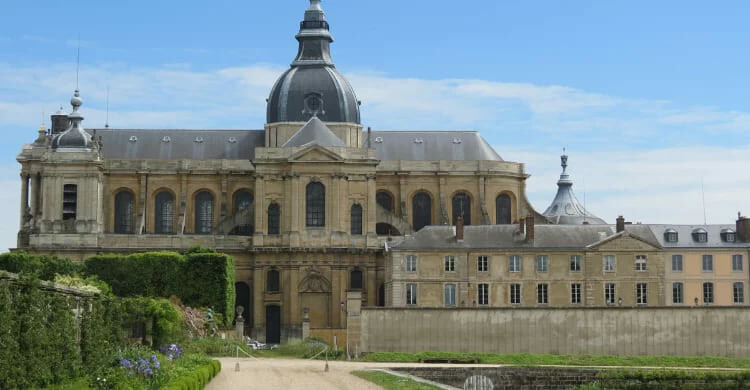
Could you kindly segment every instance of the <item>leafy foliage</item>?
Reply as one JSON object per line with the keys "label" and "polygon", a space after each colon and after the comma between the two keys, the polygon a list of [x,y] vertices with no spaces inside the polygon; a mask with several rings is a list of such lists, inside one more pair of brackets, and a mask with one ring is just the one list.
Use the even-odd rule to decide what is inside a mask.
{"label": "leafy foliage", "polygon": [[182,327],[184,320],[181,313],[177,309],[169,300],[161,298],[136,297],[138,298],[123,298],[121,301],[121,311],[122,321],[124,325],[129,326],[139,323],[151,323],[153,320],[153,327],[148,335],[152,336],[154,345],[159,345],[181,341],[183,337]]}
{"label": "leafy foliage", "polygon": [[108,254],[95,256],[86,260],[84,270],[86,275],[95,276],[110,285],[116,295],[124,297],[135,297],[139,296],[167,298],[171,296],[178,296],[187,306],[198,307],[212,307],[228,327],[234,319],[234,265],[233,258],[210,249],[197,247],[189,249],[185,256],[175,252],[151,252],[128,255]]}
{"label": "leafy foliage", "polygon": [[6,253],[0,255],[0,270],[4,270],[12,273],[28,275],[34,276],[42,280],[54,280],[56,274],[67,275],[71,275],[81,271],[81,266],[73,263],[70,259],[44,255],[42,256],[32,255],[22,251]]}

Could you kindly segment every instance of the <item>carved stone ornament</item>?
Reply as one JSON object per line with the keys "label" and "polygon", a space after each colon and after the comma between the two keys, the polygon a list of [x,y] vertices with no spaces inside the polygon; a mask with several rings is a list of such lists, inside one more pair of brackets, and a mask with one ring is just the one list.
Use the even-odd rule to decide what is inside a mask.
{"label": "carved stone ornament", "polygon": [[302,293],[329,293],[331,290],[331,285],[330,281],[326,278],[322,274],[318,269],[314,268],[309,268],[307,274],[300,282],[298,287],[298,291]]}

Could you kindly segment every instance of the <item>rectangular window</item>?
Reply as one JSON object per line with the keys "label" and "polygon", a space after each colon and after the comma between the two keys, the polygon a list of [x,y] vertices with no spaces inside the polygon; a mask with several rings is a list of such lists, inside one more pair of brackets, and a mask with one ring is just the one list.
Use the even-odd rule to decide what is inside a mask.
{"label": "rectangular window", "polygon": [[445,256],[444,261],[444,270],[447,272],[455,272],[455,257],[453,256]]}
{"label": "rectangular window", "polygon": [[580,272],[581,270],[581,256],[577,255],[574,255],[570,256],[570,271],[573,272]]}
{"label": "rectangular window", "polygon": [[477,292],[478,298],[478,304],[481,305],[488,305],[489,303],[489,284],[477,284],[478,288]]}
{"label": "rectangular window", "polygon": [[615,302],[615,284],[613,283],[606,283],[604,287],[605,299],[605,303],[608,305],[613,305]]}
{"label": "rectangular window", "polygon": [[521,303],[521,285],[519,284],[511,284],[510,287],[510,303],[514,305],[522,304]]}
{"label": "rectangular window", "polygon": [[448,306],[455,306],[456,304],[456,285],[454,284],[446,284],[444,288],[445,301],[445,305]]}
{"label": "rectangular window", "polygon": [[711,255],[703,255],[702,258],[702,270],[705,272],[709,272],[713,271],[713,256]]}
{"label": "rectangular window", "polygon": [[684,303],[683,294],[684,289],[683,284],[684,283],[679,282],[675,282],[672,286],[672,298],[673,304],[680,304]]}
{"label": "rectangular window", "polygon": [[571,285],[571,303],[574,304],[580,304],[581,302],[581,284],[576,283]]}
{"label": "rectangular window", "polygon": [[703,298],[704,304],[712,304],[714,301],[714,294],[713,283],[707,282],[703,284]]}
{"label": "rectangular window", "polygon": [[538,256],[537,257],[537,272],[548,272],[548,266],[549,260],[547,255],[540,255]]}
{"label": "rectangular window", "polygon": [[646,271],[647,267],[647,259],[646,255],[638,255],[636,256],[635,265],[635,270],[639,272],[643,272]]}
{"label": "rectangular window", "polygon": [[616,260],[615,256],[613,255],[607,255],[603,256],[603,266],[604,272],[615,272]]}
{"label": "rectangular window", "polygon": [[488,272],[488,256],[478,256],[477,261],[477,268],[478,272]]}
{"label": "rectangular window", "polygon": [[406,272],[416,272],[417,270],[417,256],[413,255],[407,255],[406,258]]}
{"label": "rectangular window", "polygon": [[509,272],[521,272],[521,257],[518,255],[513,255],[509,256]]}
{"label": "rectangular window", "polygon": [[743,269],[743,256],[738,254],[732,256],[732,270],[735,271],[742,271]]}
{"label": "rectangular window", "polygon": [[637,283],[636,286],[636,303],[642,305],[648,304],[647,303],[647,283]]}
{"label": "rectangular window", "polygon": [[540,304],[547,304],[548,302],[548,285],[546,284],[538,284],[537,287],[537,303]]}
{"label": "rectangular window", "polygon": [[744,302],[744,283],[742,282],[735,282],[733,285],[733,302],[736,304],[743,304]]}
{"label": "rectangular window", "polygon": [[75,220],[77,213],[77,185],[73,184],[65,184],[63,190],[63,220]]}
{"label": "rectangular window", "polygon": [[675,272],[682,272],[683,270],[683,259],[682,255],[672,255],[672,271]]}
{"label": "rectangular window", "polygon": [[406,287],[406,304],[409,305],[416,305],[417,303],[417,284],[407,284]]}

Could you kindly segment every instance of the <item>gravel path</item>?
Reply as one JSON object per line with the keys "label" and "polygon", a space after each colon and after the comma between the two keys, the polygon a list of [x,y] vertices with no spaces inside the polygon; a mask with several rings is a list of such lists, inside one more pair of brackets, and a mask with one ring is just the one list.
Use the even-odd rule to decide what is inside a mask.
{"label": "gravel path", "polygon": [[329,372],[324,371],[325,362],[296,359],[240,359],[240,372],[235,371],[236,358],[221,358],[222,368],[221,373],[211,381],[206,390],[272,389],[293,390],[339,389],[378,390],[382,388],[350,374],[351,371],[375,367],[377,364],[343,362],[339,361],[329,362]]}

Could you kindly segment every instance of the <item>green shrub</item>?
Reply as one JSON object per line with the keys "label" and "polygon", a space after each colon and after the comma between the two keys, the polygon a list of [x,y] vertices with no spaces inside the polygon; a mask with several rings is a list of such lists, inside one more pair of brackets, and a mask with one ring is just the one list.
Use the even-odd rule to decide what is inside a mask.
{"label": "green shrub", "polygon": [[724,389],[747,388],[750,383],[750,371],[737,371],[733,372],[686,370],[609,370],[600,372],[597,377],[604,388],[611,389]]}
{"label": "green shrub", "polygon": [[70,259],[51,256],[40,256],[28,254],[27,252],[20,251],[16,252],[5,253],[0,255],[0,270],[4,270],[12,273],[21,274],[32,275],[40,279],[49,281],[54,280],[56,274],[67,275],[72,275],[81,272],[82,266],[73,263]]}
{"label": "green shrub", "polygon": [[230,326],[234,318],[235,293],[234,288],[235,277],[234,262],[231,256],[218,253],[211,249],[196,247],[188,250],[184,256],[174,252],[151,252],[128,255],[108,254],[91,257],[85,261],[84,274],[97,277],[108,284],[116,295],[123,297],[131,297],[142,296],[167,298],[171,296],[178,296],[185,305],[196,307],[211,307],[217,314],[217,324]]}
{"label": "green shrub", "polygon": [[152,321],[153,326],[149,334],[153,339],[153,344],[157,346],[170,343],[175,343],[180,341],[184,338],[182,329],[184,321],[182,313],[168,299],[158,298],[138,297],[136,298],[123,298],[121,301],[121,313],[123,325],[130,326],[139,323],[147,323]]}
{"label": "green shrub", "polygon": [[182,272],[182,290],[179,296],[187,306],[198,307],[211,307],[223,316],[223,324],[230,327],[234,319],[235,293],[235,273],[233,257],[224,254],[213,252],[197,252],[186,255],[186,263]]}

